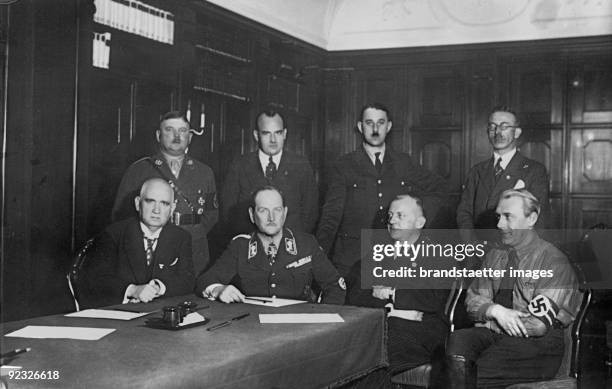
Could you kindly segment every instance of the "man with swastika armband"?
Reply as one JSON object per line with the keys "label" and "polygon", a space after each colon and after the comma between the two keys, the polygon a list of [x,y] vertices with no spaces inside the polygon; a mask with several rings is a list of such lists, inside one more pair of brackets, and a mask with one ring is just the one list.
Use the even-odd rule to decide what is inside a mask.
{"label": "man with swastika armband", "polygon": [[198,277],[195,291],[197,295],[226,303],[244,302],[247,296],[258,296],[296,299],[317,302],[318,298],[313,291],[312,282],[316,282],[322,291],[321,303],[344,304],[346,286],[344,280],[325,255],[315,238],[309,234],[284,228],[288,207],[284,205],[284,198],[279,190],[271,186],[264,186],[253,193],[249,210],[250,219],[256,225],[256,231],[248,235],[244,234],[234,237],[225,251],[210,269]]}
{"label": "man with swastika armband", "polygon": [[483,264],[483,269],[503,270],[502,275],[476,278],[467,290],[466,305],[468,313],[476,323],[474,328],[462,329],[451,334],[447,347],[447,388],[504,388],[512,384],[544,380],[554,377],[562,361],[564,350],[563,328],[571,325],[578,311],[579,306],[577,278],[565,255],[550,243],[540,238],[534,229],[540,210],[540,202],[527,190],[506,190],[501,195],[496,211],[499,218],[497,226],[500,231],[503,245],[489,251]]}

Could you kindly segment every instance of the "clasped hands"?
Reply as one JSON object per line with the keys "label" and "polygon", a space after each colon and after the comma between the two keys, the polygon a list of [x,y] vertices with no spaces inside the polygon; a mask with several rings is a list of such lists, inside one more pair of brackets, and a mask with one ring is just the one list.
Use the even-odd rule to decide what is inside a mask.
{"label": "clasped hands", "polygon": [[541,336],[545,334],[547,329],[545,325],[539,320],[533,317],[528,313],[510,309],[498,304],[492,304],[487,310],[487,317],[494,319],[487,322],[487,327],[493,331],[499,333],[505,333],[510,336],[519,337]]}

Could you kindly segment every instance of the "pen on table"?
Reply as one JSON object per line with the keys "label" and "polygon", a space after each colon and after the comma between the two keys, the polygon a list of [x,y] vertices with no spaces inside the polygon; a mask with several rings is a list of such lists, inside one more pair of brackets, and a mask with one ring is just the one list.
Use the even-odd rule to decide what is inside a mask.
{"label": "pen on table", "polygon": [[31,348],[24,348],[20,349],[16,349],[1,355],[0,356],[1,359],[11,358],[22,353],[23,353],[31,351]]}
{"label": "pen on table", "polygon": [[244,318],[250,315],[250,313],[246,313],[230,319],[226,321],[207,328],[207,331],[212,331],[226,326],[231,324],[234,321],[236,321]]}

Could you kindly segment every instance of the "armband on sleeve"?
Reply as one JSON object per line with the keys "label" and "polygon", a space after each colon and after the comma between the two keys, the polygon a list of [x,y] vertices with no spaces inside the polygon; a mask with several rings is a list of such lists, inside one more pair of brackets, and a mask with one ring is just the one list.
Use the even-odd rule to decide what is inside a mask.
{"label": "armband on sleeve", "polygon": [[556,318],[559,311],[559,309],[555,302],[543,295],[537,295],[529,302],[528,309],[531,314],[536,318],[541,321],[549,328],[553,326],[557,320]]}

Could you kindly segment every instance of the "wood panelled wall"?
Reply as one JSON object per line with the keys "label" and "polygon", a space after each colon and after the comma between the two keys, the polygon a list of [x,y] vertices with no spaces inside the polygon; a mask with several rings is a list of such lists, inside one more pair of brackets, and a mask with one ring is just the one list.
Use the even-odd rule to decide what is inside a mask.
{"label": "wood panelled wall", "polygon": [[394,148],[410,153],[415,160],[449,180],[458,198],[469,168],[476,163],[492,156],[485,129],[489,111],[496,105],[508,105],[517,112],[523,131],[519,147],[524,154],[543,163],[549,171],[552,209],[552,228],[587,228],[599,223],[612,224],[612,38],[604,37],[444,47],[329,53],[324,80],[326,103],[324,130],[326,141],[325,163],[329,164],[341,154],[355,149],[360,141],[355,126],[360,107],[367,102],[378,101],[388,105],[394,115],[390,142]]}
{"label": "wood panelled wall", "polygon": [[[189,152],[213,168],[220,188],[232,157],[256,148],[252,135],[256,112],[270,104],[287,116],[288,148],[310,157],[321,185],[330,162],[342,154],[357,148],[361,142],[355,131],[356,116],[363,102],[376,100],[389,105],[394,115],[390,142],[394,148],[410,152],[416,160],[450,180],[457,194],[470,166],[491,154],[484,130],[488,110],[497,103],[509,103],[518,110],[526,133],[523,150],[549,167],[557,226],[580,227],[600,222],[612,223],[612,86],[611,37],[603,37],[540,42],[330,53],[198,0],[180,1],[146,0],[150,4],[175,14],[175,45],[159,43],[93,22],[94,0],[21,0],[9,6],[1,5],[2,44],[10,50],[2,65],[8,68],[5,117],[4,196],[2,207],[2,321],[70,310],[72,306],[65,277],[75,249],[110,222],[110,210],[120,178],[130,162],[155,151],[154,133],[160,114],[171,109],[190,110],[193,127],[204,129],[204,135],[194,138]],[[92,67],[92,32],[111,32],[110,70]]]}

